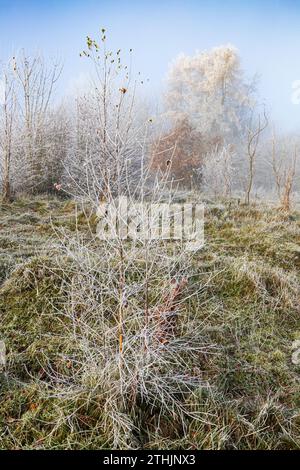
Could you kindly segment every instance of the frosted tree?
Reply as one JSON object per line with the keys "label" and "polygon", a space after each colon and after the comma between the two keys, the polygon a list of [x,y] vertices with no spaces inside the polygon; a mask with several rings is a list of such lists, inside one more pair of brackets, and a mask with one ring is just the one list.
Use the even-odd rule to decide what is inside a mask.
{"label": "frosted tree", "polygon": [[43,188],[43,174],[47,149],[45,135],[49,125],[49,111],[55,84],[60,76],[62,68],[58,63],[54,63],[53,66],[47,66],[43,58],[38,55],[31,57],[27,56],[23,51],[19,56],[13,58],[13,70],[17,87],[17,92],[19,119],[20,125],[19,134],[21,137],[21,151],[19,157],[23,159],[24,186],[29,192],[41,191]]}
{"label": "frosted tree", "polygon": [[263,113],[256,113],[253,108],[247,127],[247,131],[246,146],[245,155],[247,163],[246,174],[244,178],[245,198],[245,204],[249,205],[255,177],[256,169],[256,165],[257,159],[260,153],[260,144],[262,136],[268,125],[268,117],[264,108]]}
{"label": "frosted tree", "polygon": [[79,55],[90,60],[92,65],[91,81],[88,92],[77,98],[76,121],[74,125],[74,133],[72,141],[72,149],[69,156],[70,167],[69,178],[73,184],[73,189],[84,190],[85,195],[96,201],[103,198],[108,200],[112,195],[120,194],[129,173],[131,164],[142,150],[139,146],[144,136],[145,127],[139,123],[136,102],[136,89],[138,84],[142,84],[143,80],[138,75],[134,77],[131,68],[131,50],[122,54],[121,48],[115,51],[108,49],[106,32],[103,27],[98,41],[87,37],[86,42],[86,49]]}
{"label": "frosted tree", "polygon": [[2,197],[4,201],[8,201],[11,199],[12,187],[12,174],[13,154],[14,138],[16,123],[16,102],[14,78],[8,66],[4,70],[0,88],[0,165],[2,189]]}
{"label": "frosted tree", "polygon": [[[255,83],[246,81],[241,67],[240,60],[237,50],[232,45],[216,47],[211,50],[198,53],[193,56],[180,55],[170,67],[167,79],[166,110],[171,123],[171,131],[162,139],[163,145],[157,145],[159,151],[154,156],[155,167],[165,165],[164,159],[171,160],[172,172],[176,177],[181,176],[181,180],[185,182],[198,175],[197,182],[201,181],[201,167],[206,160],[206,155],[225,155],[222,151],[223,145],[235,145],[236,151],[246,137],[246,124],[249,118],[250,109],[254,102]],[[169,148],[175,148],[173,158],[166,157],[164,142],[167,142]]]}
{"label": "frosted tree", "polygon": [[166,106],[168,112],[173,121],[181,121],[187,118],[190,123],[198,132],[215,137],[222,137],[232,142],[243,130],[249,107],[253,99],[254,83],[249,83],[245,81],[238,52],[232,45],[216,47],[211,50],[198,53],[193,56],[180,55],[171,66],[168,74],[167,83]]}
{"label": "frosted tree", "polygon": [[292,201],[292,193],[295,187],[296,181],[299,177],[299,172],[297,172],[297,164],[299,160],[299,139],[293,138],[278,138],[273,130],[271,146],[272,148],[271,155],[269,160],[274,178],[277,193],[281,209],[286,212],[290,212]]}
{"label": "frosted tree", "polygon": [[44,148],[43,171],[40,177],[43,188],[46,192],[51,192],[56,191],[56,186],[60,184],[64,175],[65,165],[70,145],[71,121],[69,108],[63,105],[61,105],[53,109],[49,110],[47,118],[48,124],[44,133]]}

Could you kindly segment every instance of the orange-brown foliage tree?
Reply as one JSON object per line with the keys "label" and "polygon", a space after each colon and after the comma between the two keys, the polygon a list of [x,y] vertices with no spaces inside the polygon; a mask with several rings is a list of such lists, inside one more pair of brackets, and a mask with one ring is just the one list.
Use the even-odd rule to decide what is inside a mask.
{"label": "orange-brown foliage tree", "polygon": [[201,180],[201,167],[206,154],[214,147],[221,143],[221,139],[215,138],[209,141],[198,131],[193,128],[187,119],[183,119],[175,125],[173,129],[155,141],[152,148],[151,161],[151,167],[153,171],[159,171],[163,173],[168,172],[172,178],[182,185],[186,186]]}

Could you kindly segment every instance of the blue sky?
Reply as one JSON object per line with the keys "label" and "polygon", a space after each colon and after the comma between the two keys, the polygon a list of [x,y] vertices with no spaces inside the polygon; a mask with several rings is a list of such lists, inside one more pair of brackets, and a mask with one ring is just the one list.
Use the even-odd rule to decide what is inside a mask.
{"label": "blue sky", "polygon": [[258,73],[261,77],[260,92],[279,125],[286,130],[300,129],[300,105],[293,104],[291,99],[293,82],[300,79],[300,0],[248,0],[184,0],[180,1],[170,0],[33,0],[0,0],[0,60],[5,60],[12,54],[23,48],[30,52],[42,51],[46,57],[61,56],[65,65],[61,85],[61,92],[68,90],[86,74],[87,63],[79,58],[79,52],[83,49],[86,35],[96,36],[101,26],[107,27],[111,48],[135,49],[133,58],[136,69],[151,79],[148,86],[156,95],[161,90],[169,63],[181,52],[192,54],[197,50],[206,49],[223,44],[231,43],[239,49],[242,59],[243,68],[248,76]]}

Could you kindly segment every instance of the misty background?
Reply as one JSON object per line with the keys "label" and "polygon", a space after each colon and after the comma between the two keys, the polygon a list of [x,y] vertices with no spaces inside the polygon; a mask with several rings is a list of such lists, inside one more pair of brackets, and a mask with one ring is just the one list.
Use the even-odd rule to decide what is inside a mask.
{"label": "misty background", "polygon": [[77,0],[13,1],[0,0],[0,57],[3,62],[23,48],[31,53],[42,52],[45,57],[60,57],[64,64],[64,70],[56,91],[57,96],[74,93],[77,88],[85,88],[87,81],[87,65],[80,60],[79,53],[82,49],[86,35],[96,36],[102,26],[108,28],[111,48],[134,49],[134,67],[150,79],[148,86],[143,89],[151,97],[163,90],[169,63],[181,52],[188,55],[223,44],[232,44],[239,50],[245,75],[251,77],[257,73],[260,79],[258,86],[259,92],[273,119],[283,131],[297,131],[299,123],[300,106],[292,103],[293,82],[300,79],[300,64],[298,58],[299,38],[300,4],[299,0],[269,0],[245,2],[230,0],[194,1],[154,0],[141,2],[134,0],[89,0],[83,1]]}

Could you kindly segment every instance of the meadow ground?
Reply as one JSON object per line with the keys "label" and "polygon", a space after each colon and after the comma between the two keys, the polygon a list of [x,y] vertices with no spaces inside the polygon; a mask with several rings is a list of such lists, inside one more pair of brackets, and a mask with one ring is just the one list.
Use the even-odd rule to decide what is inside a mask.
{"label": "meadow ground", "polygon": [[[203,418],[198,420],[187,416],[183,424],[173,414],[160,416],[158,426],[157,410],[144,410],[143,405],[135,402],[136,415],[140,406],[139,428],[128,441],[128,447],[155,449],[300,449],[300,395],[299,378],[300,366],[292,362],[293,342],[300,338],[299,280],[300,276],[300,213],[296,211],[287,216],[274,209],[261,205],[244,206],[232,201],[220,204],[207,203],[205,219],[206,245],[194,258],[191,276],[193,284],[203,286],[194,297],[188,297],[185,308],[193,322],[202,325],[207,344],[213,345],[217,353],[212,355],[202,353],[196,365],[208,387],[199,388],[193,397],[194,403]],[[60,359],[68,354],[69,343],[65,343],[60,333],[64,327],[57,314],[66,301],[66,290],[63,283],[68,269],[68,259],[59,255],[59,243],[55,230],[62,230],[71,237],[76,233],[88,239],[89,231],[84,213],[73,202],[44,197],[37,199],[20,199],[10,204],[0,206],[0,339],[5,341],[7,352],[7,365],[0,373],[0,449],[92,449],[113,447],[100,394],[86,396],[84,390],[71,398],[47,392],[48,377],[44,377],[45,367],[68,374],[69,363]],[[89,219],[92,226],[96,221]]]}

